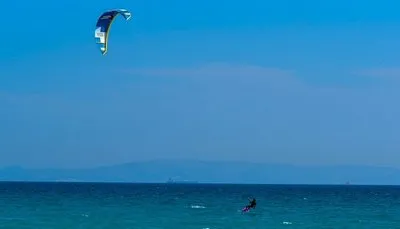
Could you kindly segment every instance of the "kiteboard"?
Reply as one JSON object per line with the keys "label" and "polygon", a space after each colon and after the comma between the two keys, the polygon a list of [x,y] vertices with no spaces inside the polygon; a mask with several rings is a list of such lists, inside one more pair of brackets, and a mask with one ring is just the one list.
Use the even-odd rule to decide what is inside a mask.
{"label": "kiteboard", "polygon": [[250,207],[247,206],[242,209],[242,213],[245,213],[250,211]]}

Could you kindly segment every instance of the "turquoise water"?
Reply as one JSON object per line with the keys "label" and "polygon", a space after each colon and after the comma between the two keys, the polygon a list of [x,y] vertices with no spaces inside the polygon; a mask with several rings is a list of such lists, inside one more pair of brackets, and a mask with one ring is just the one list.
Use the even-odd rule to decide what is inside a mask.
{"label": "turquoise water", "polygon": [[[67,228],[80,229],[102,228],[169,229],[223,229],[250,228],[254,229],[269,228],[375,228],[400,228],[400,187],[382,186],[335,186],[253,185],[159,184],[116,184],[64,183],[0,183],[0,228],[24,228],[47,229]],[[247,203],[248,196],[255,196],[258,202],[257,209],[243,215],[239,210]]]}

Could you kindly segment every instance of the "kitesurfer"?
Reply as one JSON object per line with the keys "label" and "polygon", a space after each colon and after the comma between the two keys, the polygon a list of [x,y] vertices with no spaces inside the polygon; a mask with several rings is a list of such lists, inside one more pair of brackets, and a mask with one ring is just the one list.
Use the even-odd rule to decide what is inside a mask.
{"label": "kitesurfer", "polygon": [[256,200],[257,199],[253,198],[248,200],[250,201],[249,204],[249,205],[245,206],[250,209],[251,208],[255,209],[257,204],[256,201]]}
{"label": "kitesurfer", "polygon": [[249,204],[245,206],[242,210],[243,212],[247,212],[248,211],[252,208],[255,209],[256,207],[256,199],[254,198],[250,199],[249,197]]}

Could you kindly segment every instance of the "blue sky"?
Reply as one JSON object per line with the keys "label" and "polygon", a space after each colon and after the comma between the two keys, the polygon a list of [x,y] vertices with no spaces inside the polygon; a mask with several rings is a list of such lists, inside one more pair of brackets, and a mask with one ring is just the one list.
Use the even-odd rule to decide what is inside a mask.
{"label": "blue sky", "polygon": [[[0,166],[19,165],[29,167],[85,167],[159,158],[187,158],[211,160],[239,160],[299,164],[366,164],[400,166],[400,102],[400,18],[398,1],[363,1],[359,0],[309,1],[286,0],[274,1],[172,0],[104,1],[23,1],[0,1],[0,9],[17,9],[2,12],[7,21],[2,28],[5,33],[1,38],[0,62]],[[115,22],[111,31],[108,56],[101,56],[94,41],[94,25],[101,11],[114,8],[127,8],[133,13],[132,21],[126,22],[120,17]]]}

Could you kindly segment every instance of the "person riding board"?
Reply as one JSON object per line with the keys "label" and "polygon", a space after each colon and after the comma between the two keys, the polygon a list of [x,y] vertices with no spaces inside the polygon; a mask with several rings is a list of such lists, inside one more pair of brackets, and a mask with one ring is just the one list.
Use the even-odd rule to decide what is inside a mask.
{"label": "person riding board", "polygon": [[244,207],[243,211],[247,211],[251,209],[251,208],[255,209],[257,204],[256,201],[256,199],[254,198],[250,199],[249,197],[249,204],[245,206],[245,209]]}
{"label": "person riding board", "polygon": [[254,198],[250,199],[249,197],[249,205],[247,205],[248,208],[252,208],[255,209],[257,204],[256,201],[256,199]]}

